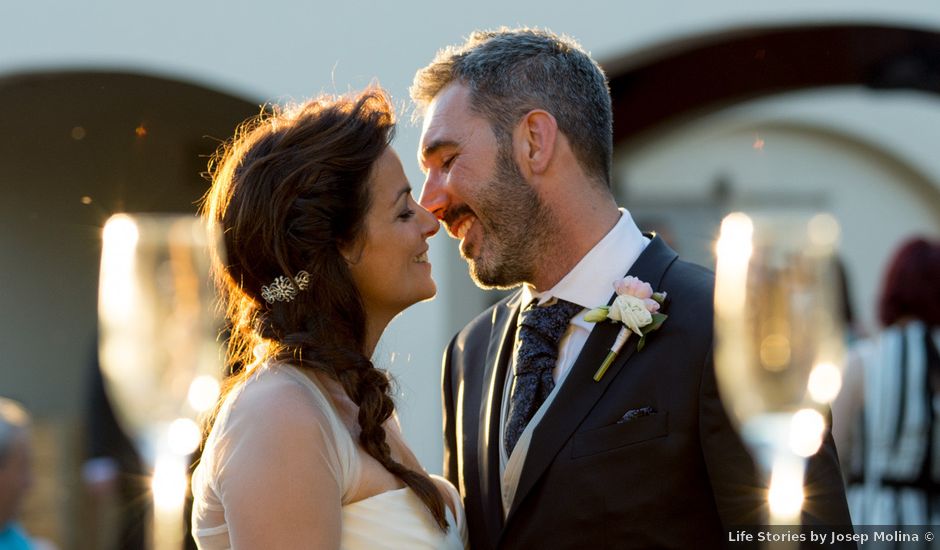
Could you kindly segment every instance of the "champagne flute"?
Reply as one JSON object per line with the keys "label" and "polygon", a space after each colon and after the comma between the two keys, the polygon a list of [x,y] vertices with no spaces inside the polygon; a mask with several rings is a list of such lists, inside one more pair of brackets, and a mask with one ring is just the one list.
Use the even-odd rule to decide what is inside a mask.
{"label": "champagne flute", "polygon": [[723,220],[717,250],[715,302],[716,376],[725,406],[764,475],[769,478],[770,525],[798,525],[804,497],[803,484],[806,460],[820,448],[826,429],[824,413],[842,385],[843,333],[834,256],[840,231],[836,220],[828,214],[806,215],[791,213],[752,215],[732,213]]}
{"label": "champagne flute", "polygon": [[116,214],[104,226],[99,291],[99,353],[106,389],[122,428],[131,437],[152,476],[151,484],[154,504],[153,549],[180,549],[183,538],[183,505],[186,493],[188,458],[202,440],[197,418],[213,407],[220,392],[221,360],[218,342],[221,320],[209,274],[211,254],[221,254],[216,235],[198,217],[186,215],[140,215]]}

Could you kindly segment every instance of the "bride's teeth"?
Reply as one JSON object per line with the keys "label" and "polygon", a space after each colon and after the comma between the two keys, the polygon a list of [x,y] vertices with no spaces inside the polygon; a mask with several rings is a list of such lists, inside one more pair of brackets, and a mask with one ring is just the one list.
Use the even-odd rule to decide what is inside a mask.
{"label": "bride's teeth", "polygon": [[414,261],[417,263],[426,263],[428,260],[428,256],[427,252],[425,252],[420,255],[416,257]]}

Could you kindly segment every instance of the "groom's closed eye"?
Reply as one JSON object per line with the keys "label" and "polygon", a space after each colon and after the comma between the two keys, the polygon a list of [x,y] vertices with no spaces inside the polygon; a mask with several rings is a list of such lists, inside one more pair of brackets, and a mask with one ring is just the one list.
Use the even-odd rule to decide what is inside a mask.
{"label": "groom's closed eye", "polygon": [[[447,139],[440,139],[428,144],[419,150],[418,159],[419,166],[423,169],[421,170],[426,173],[429,168],[429,164],[433,164],[433,157],[440,156],[445,154],[444,149],[455,149],[458,145],[456,141]],[[450,153],[441,164],[443,166],[453,160],[456,155]]]}

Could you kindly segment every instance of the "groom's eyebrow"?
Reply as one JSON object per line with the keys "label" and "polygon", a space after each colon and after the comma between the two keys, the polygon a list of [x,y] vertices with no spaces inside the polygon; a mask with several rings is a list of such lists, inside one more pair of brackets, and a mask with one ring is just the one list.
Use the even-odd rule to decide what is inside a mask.
{"label": "groom's eyebrow", "polygon": [[451,139],[438,139],[424,146],[419,152],[419,156],[418,160],[420,167],[425,168],[425,160],[438,153],[441,149],[449,147],[455,147],[459,144]]}

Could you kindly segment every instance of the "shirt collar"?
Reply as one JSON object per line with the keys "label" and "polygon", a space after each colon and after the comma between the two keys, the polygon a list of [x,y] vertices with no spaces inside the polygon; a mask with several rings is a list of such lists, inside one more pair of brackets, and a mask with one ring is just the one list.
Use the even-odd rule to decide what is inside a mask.
{"label": "shirt collar", "polygon": [[628,210],[620,208],[621,216],[613,228],[552,288],[540,293],[535,293],[530,285],[523,285],[521,304],[528,304],[535,298],[540,305],[553,298],[560,298],[588,308],[596,307],[606,303],[614,291],[612,283],[625,275],[650,241],[637,227]]}

